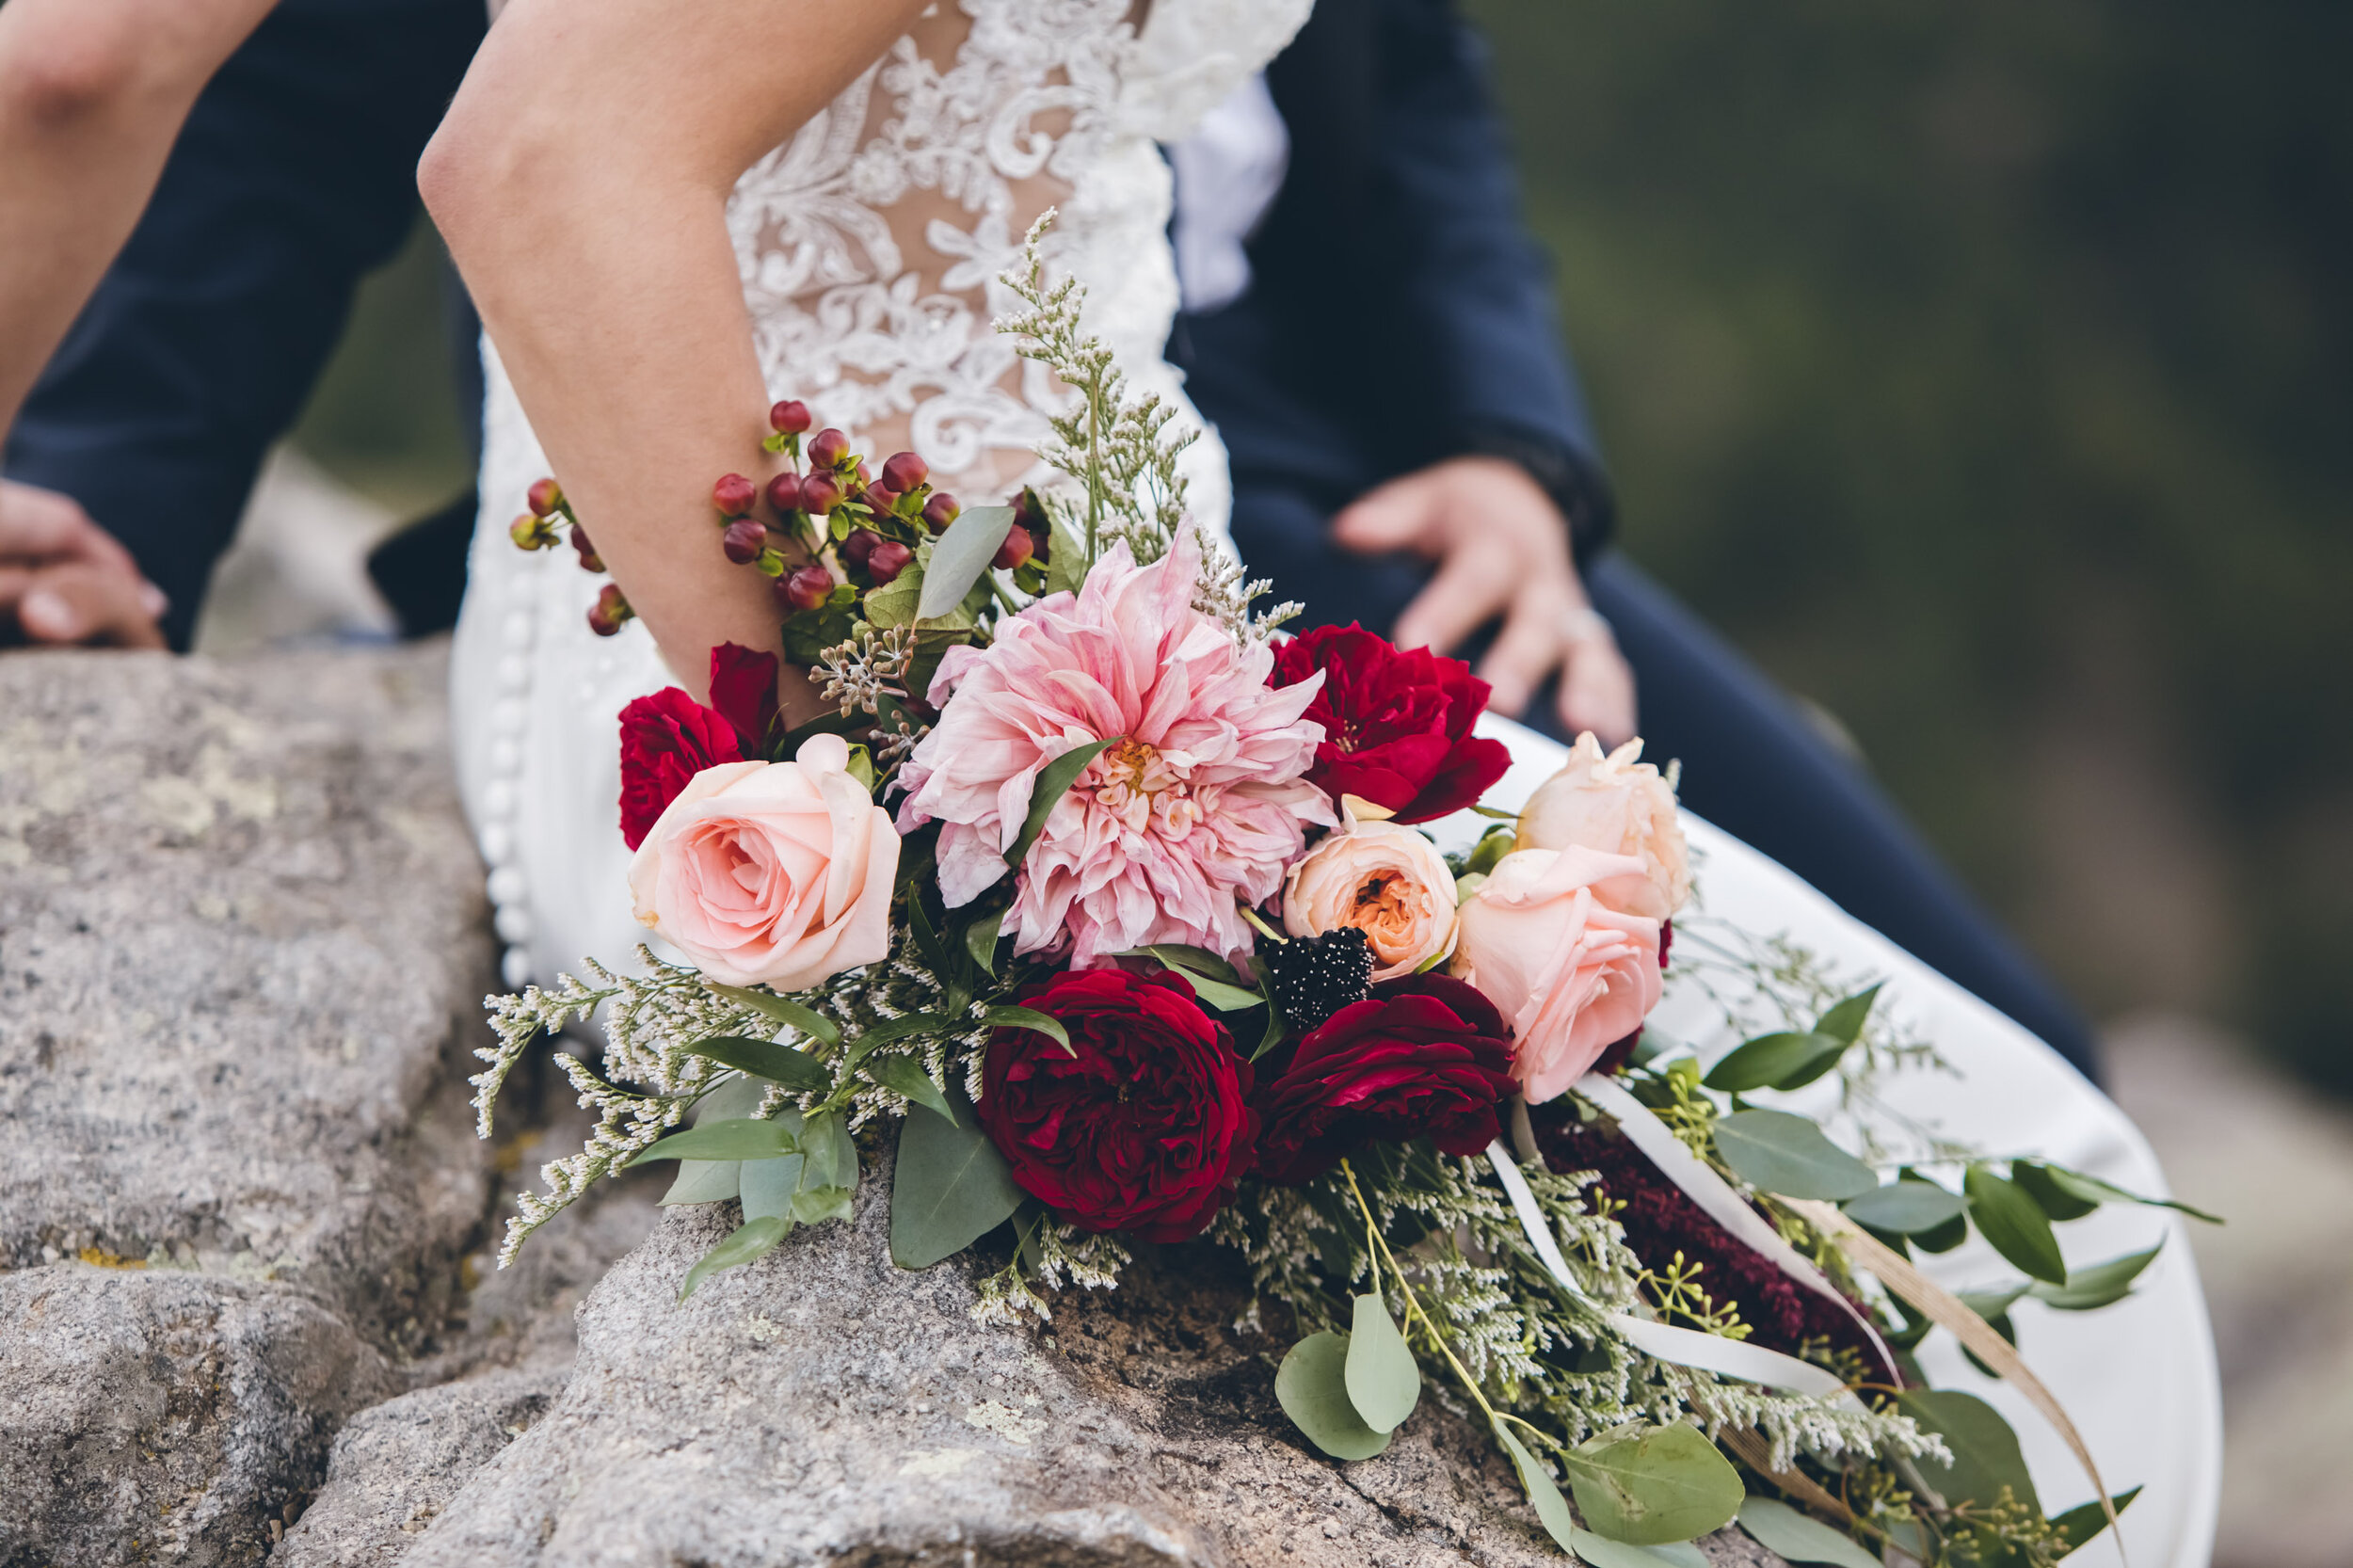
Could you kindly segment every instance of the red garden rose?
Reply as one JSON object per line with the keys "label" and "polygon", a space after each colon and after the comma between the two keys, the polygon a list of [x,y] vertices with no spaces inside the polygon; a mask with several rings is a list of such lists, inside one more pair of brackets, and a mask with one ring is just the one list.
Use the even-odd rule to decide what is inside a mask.
{"label": "red garden rose", "polygon": [[621,790],[619,805],[622,832],[626,846],[634,853],[660,817],[696,774],[713,765],[744,760],[734,728],[719,712],[695,702],[682,689],[671,687],[631,701],[619,713]]}
{"label": "red garden rose", "polygon": [[1471,737],[1472,725],[1487,704],[1490,686],[1474,676],[1466,664],[1422,649],[1400,650],[1381,636],[1354,625],[1310,629],[1278,649],[1271,684],[1287,687],[1322,672],[1325,685],[1305,715],[1323,725],[1326,734],[1308,777],[1335,800],[1352,793],[1394,811],[1399,822],[1432,821],[1474,803],[1510,766],[1510,750],[1499,742]]}
{"label": "red garden rose", "polygon": [[777,687],[778,659],[774,653],[756,651],[732,643],[724,643],[712,648],[710,664],[710,706],[734,727],[742,758],[754,760],[767,757],[767,744],[778,714]]}
{"label": "red garden rose", "polygon": [[1289,1064],[1257,1099],[1264,1123],[1258,1149],[1258,1174],[1273,1182],[1295,1186],[1321,1174],[1364,1143],[1375,1139],[1402,1142],[1428,1134],[1447,1155],[1476,1155],[1500,1135],[1496,1105],[1513,1092],[1512,1048],[1504,1020],[1489,1000],[1465,982],[1434,973],[1403,977],[1376,985],[1370,998],[1344,1008],[1301,1040]]}
{"label": "red garden rose", "polygon": [[979,1118],[1022,1189],[1083,1230],[1125,1232],[1154,1242],[1186,1240],[1204,1230],[1250,1165],[1258,1119],[1248,1105],[1252,1069],[1235,1051],[1229,1032],[1206,1014],[1183,982],[1170,975],[1141,976],[1112,968],[1063,973],[1016,996],[1020,1003],[1055,1016],[1070,1036],[1071,1051],[1043,1033],[1007,1027],[995,1030],[987,1048]]}

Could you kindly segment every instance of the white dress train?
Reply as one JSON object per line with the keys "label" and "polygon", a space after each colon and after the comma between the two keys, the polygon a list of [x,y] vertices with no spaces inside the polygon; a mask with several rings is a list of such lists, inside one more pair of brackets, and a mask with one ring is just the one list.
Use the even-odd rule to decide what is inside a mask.
{"label": "white dress train", "polygon": [[[1155,144],[1178,140],[1271,58],[1304,21],[1310,0],[1156,0],[1139,26],[1128,0],[965,0],[936,8],[817,119],[743,178],[728,214],[770,395],[799,397],[873,454],[911,447],[968,503],[1000,497],[1024,477],[1055,391],[989,329],[1010,302],[995,282],[1040,211],[1058,207],[1050,263],[1088,285],[1090,328],[1109,341],[1132,384],[1190,409],[1161,351],[1179,294],[1169,245],[1170,173]],[[625,961],[644,934],[630,917],[618,825],[617,712],[670,679],[640,624],[600,640],[584,622],[602,580],[578,570],[569,551],[517,552],[504,530],[546,460],[488,347],[483,503],[454,654],[453,706],[461,789],[483,851],[508,984],[551,980],[586,955]],[[2087,1262],[2169,1240],[2130,1300],[2094,1315],[2016,1308],[2023,1351],[2073,1415],[2113,1487],[2147,1486],[2122,1524],[2135,1568],[2203,1568],[2210,1553],[2219,1486],[2219,1389],[2195,1269],[2176,1216],[2113,1207],[2061,1231],[2071,1259]],[[1758,934],[1785,933],[1848,974],[1888,977],[1890,1001],[1966,1076],[1897,1083],[1890,1099],[1941,1121],[1945,1134],[1993,1154],[2036,1152],[2137,1190],[2162,1191],[2163,1176],[2145,1143],[2117,1109],[2038,1040],[1863,926],[1757,852],[1693,819],[1707,911]],[[1969,1369],[1942,1336],[1925,1357],[1939,1384],[1980,1392],[2010,1417],[2044,1498],[2061,1508],[2089,1496],[2065,1448],[2022,1400]],[[1491,800],[1514,805],[1560,764],[1561,746],[1492,717],[1481,728],[1511,744],[1516,765]],[[1222,524],[1228,499],[1223,450],[1211,434],[1187,455],[1195,514]],[[1957,1287],[1995,1283],[2011,1271],[1975,1244],[1929,1261],[1930,1272]],[[1660,1028],[1712,1053],[1734,1042],[1671,999]],[[2116,1544],[2105,1537],[2071,1561],[2115,1563]],[[1441,827],[1466,836],[1480,825],[1466,818]]]}

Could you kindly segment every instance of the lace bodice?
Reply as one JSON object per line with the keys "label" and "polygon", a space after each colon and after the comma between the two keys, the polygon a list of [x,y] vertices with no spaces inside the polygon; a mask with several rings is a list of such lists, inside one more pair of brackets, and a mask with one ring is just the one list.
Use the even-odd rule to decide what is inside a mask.
{"label": "lace bodice", "polygon": [[[1037,215],[1057,208],[1048,262],[1088,286],[1087,326],[1110,344],[1133,385],[1184,406],[1177,376],[1160,358],[1179,293],[1167,238],[1172,178],[1156,144],[1176,140],[1284,46],[1305,17],[1310,0],[942,0],[821,114],[742,177],[728,215],[769,395],[800,398],[868,453],[915,449],[967,504],[998,498],[1025,477],[1060,389],[991,330],[1012,303],[997,282]],[[642,625],[599,641],[584,622],[599,585],[562,552],[523,554],[505,542],[505,524],[546,460],[488,344],[482,505],[452,671],[461,783],[483,845],[510,984],[576,966],[583,953],[627,954],[638,938],[622,896],[615,717],[624,702],[668,681]],[[1191,499],[1203,520],[1221,525],[1229,494],[1223,449],[1210,435],[1185,455]]]}

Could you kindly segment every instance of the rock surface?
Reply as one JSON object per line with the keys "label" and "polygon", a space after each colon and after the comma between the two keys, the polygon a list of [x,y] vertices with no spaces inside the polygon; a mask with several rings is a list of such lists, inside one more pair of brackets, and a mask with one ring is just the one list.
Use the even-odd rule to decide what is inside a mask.
{"label": "rock surface", "polygon": [[459,1063],[481,1031],[477,1002],[492,980],[478,865],[457,813],[448,758],[441,653],[433,649],[286,655],[235,665],[143,655],[16,653],[0,659],[0,1268],[8,1333],[0,1396],[13,1440],[0,1448],[0,1562],[109,1562],[168,1552],[185,1563],[255,1561],[316,1481],[334,1429],[348,1412],[398,1387],[391,1364],[437,1334],[486,1205],[488,1156],[472,1138]]}

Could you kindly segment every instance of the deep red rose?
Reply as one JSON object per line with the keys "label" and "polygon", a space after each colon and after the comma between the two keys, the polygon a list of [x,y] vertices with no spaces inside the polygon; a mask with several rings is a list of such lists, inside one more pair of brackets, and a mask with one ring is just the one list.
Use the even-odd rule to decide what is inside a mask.
{"label": "deep red rose", "polygon": [[630,702],[619,713],[621,790],[619,805],[622,832],[626,845],[635,851],[662,814],[696,773],[716,764],[744,760],[735,730],[721,714],[694,701],[685,691],[672,686]]}
{"label": "deep red rose", "polygon": [[1490,686],[1474,676],[1466,664],[1422,649],[1400,650],[1384,638],[1354,625],[1310,629],[1278,649],[1271,683],[1287,687],[1322,671],[1325,685],[1305,714],[1324,726],[1325,735],[1307,777],[1337,801],[1352,793],[1392,810],[1402,824],[1433,821],[1471,804],[1509,768],[1511,753],[1500,742],[1471,737],[1472,725],[1487,704]]}
{"label": "deep red rose", "polygon": [[1182,980],[1106,968],[1063,973],[1016,996],[1020,1003],[1048,1014],[1064,1026],[1075,1056],[1045,1033],[1000,1027],[991,1036],[984,1062],[981,1122],[1022,1188],[1081,1230],[1125,1232],[1153,1242],[1186,1240],[1202,1232],[1249,1168],[1258,1125],[1248,1100],[1253,1076],[1225,1027],[1205,1013]]}
{"label": "deep red rose", "polygon": [[740,759],[762,759],[779,710],[776,693],[778,660],[774,653],[754,651],[730,642],[714,647],[711,651],[710,673],[711,706],[732,726],[737,737]]}
{"label": "deep red rose", "polygon": [[1308,1181],[1371,1139],[1402,1142],[1428,1134],[1447,1155],[1472,1155],[1483,1150],[1500,1134],[1496,1106],[1513,1092],[1512,1049],[1504,1021],[1493,1003],[1468,984],[1443,975],[1406,976],[1374,986],[1371,998],[1342,1009],[1300,1041],[1289,1064],[1257,1099],[1263,1122],[1257,1173],[1272,1182],[1292,1186]]}

